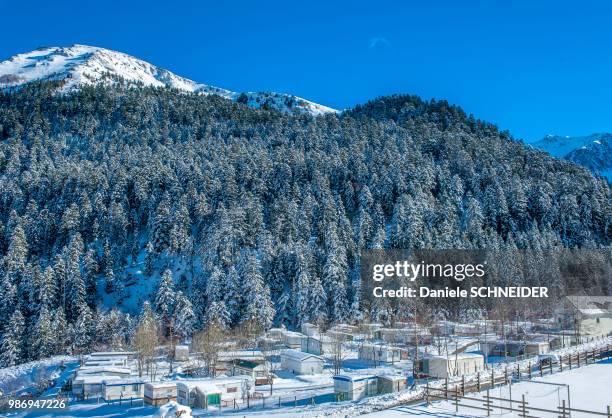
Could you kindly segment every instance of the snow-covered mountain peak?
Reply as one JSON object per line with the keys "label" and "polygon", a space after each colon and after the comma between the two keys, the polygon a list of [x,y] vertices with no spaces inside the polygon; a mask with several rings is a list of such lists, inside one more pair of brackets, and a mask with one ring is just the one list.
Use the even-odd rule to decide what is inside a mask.
{"label": "snow-covered mountain peak", "polygon": [[569,160],[586,167],[590,169],[594,172],[606,177],[612,182],[612,134],[606,133],[597,133],[592,135],[576,137],[553,135],[548,135],[531,145],[541,149],[558,158]]}
{"label": "snow-covered mountain peak", "polygon": [[239,93],[197,82],[178,76],[171,72],[124,53],[98,47],[76,44],[69,47],[45,47],[29,52],[16,55],[0,63],[0,88],[14,87],[38,80],[65,80],[62,91],[69,91],[88,84],[111,83],[118,78],[123,80],[148,86],[174,88],[182,91],[203,94],[216,94],[235,101],[239,101],[256,108],[263,107],[273,108],[289,113],[306,113],[317,115],[334,112],[335,110],[292,95],[279,93]]}

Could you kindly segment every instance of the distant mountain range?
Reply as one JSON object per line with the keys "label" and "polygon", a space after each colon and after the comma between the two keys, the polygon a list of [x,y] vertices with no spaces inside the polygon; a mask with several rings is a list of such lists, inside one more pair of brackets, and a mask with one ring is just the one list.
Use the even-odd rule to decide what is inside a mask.
{"label": "distant mountain range", "polygon": [[577,137],[549,135],[531,145],[543,150],[556,157],[565,159],[590,169],[595,173],[605,177],[612,182],[612,134],[608,133],[598,133],[592,135]]}
{"label": "distant mountain range", "polygon": [[14,56],[0,63],[0,88],[18,87],[28,82],[46,80],[65,80],[62,91],[70,91],[80,86],[103,82],[111,84],[119,79],[148,86],[167,87],[188,92],[205,94],[216,94],[234,101],[238,101],[255,108],[270,108],[293,114],[306,113],[316,115],[337,112],[333,109],[290,94],[271,92],[236,92],[196,82],[176,75],[171,72],[126,54],[102,48],[77,44],[70,47],[46,47]]}

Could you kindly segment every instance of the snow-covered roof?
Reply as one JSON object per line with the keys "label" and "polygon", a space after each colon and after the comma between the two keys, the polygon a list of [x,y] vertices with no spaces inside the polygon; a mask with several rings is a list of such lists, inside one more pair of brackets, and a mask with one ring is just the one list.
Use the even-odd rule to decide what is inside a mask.
{"label": "snow-covered roof", "polygon": [[83,376],[79,376],[74,380],[73,384],[101,384],[107,381],[118,380],[122,379],[118,376],[106,375],[85,375]]}
{"label": "snow-covered roof", "polygon": [[585,315],[595,315],[612,314],[612,296],[567,296],[567,299],[573,307]]}
{"label": "snow-covered roof", "polygon": [[236,376],[234,377],[228,377],[201,379],[192,379],[180,380],[176,381],[176,385],[183,385],[191,389],[196,388],[204,389],[213,387],[217,390],[220,386],[233,385],[231,384],[241,385],[245,381],[253,381],[249,376]]}
{"label": "snow-covered roof", "polygon": [[237,350],[233,351],[225,351],[219,352],[218,357],[220,361],[236,360],[240,359],[257,360],[263,360],[264,358],[263,353],[258,350]]}
{"label": "snow-covered roof", "polygon": [[153,388],[155,389],[160,388],[171,388],[176,387],[177,382],[170,381],[166,381],[164,382],[147,382],[145,386]]}
{"label": "snow-covered roof", "polygon": [[406,380],[407,378],[406,376],[400,375],[382,374],[377,376],[380,378],[385,379],[392,381],[397,381]]}
{"label": "snow-covered roof", "polygon": [[359,381],[373,379],[377,378],[377,376],[369,374],[364,374],[362,375],[337,375],[333,376],[333,380],[338,380],[354,382]]}
{"label": "snow-covered roof", "polygon": [[467,352],[469,353],[460,353],[448,355],[429,355],[424,358],[429,359],[441,359],[453,361],[456,359],[484,359],[484,355],[476,353],[471,353]]}
{"label": "snow-covered roof", "polygon": [[[137,377],[132,377],[130,378],[109,379],[105,379],[102,383],[107,386],[133,385],[134,384],[144,384],[145,380],[141,378]],[[118,377],[116,376],[110,376],[113,377]]]}
{"label": "snow-covered roof", "polygon": [[135,352],[119,351],[115,351],[113,352],[94,352],[89,354],[90,357],[107,357],[105,358],[115,357],[132,356],[138,354]]}
{"label": "snow-covered roof", "polygon": [[85,374],[99,374],[112,373],[127,374],[127,375],[131,374],[131,370],[128,368],[119,367],[97,366],[82,366],[78,371],[78,375]]}
{"label": "snow-covered roof", "polygon": [[315,358],[323,362],[323,358],[319,356],[312,354],[304,352],[299,351],[297,350],[287,349],[282,352],[281,355],[282,356],[298,361],[304,361],[310,358]]}

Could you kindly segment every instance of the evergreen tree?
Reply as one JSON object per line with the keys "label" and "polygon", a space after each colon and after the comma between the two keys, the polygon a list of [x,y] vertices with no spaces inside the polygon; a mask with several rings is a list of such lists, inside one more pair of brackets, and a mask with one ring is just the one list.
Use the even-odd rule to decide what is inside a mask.
{"label": "evergreen tree", "polygon": [[51,323],[51,317],[47,307],[43,305],[40,310],[32,332],[29,346],[32,359],[40,359],[48,357],[54,354],[56,343],[56,334]]}
{"label": "evergreen tree", "polygon": [[12,315],[0,340],[0,364],[4,367],[9,367],[20,363],[24,356],[23,349],[24,328],[25,324],[24,318],[19,309],[17,309]]}
{"label": "evergreen tree", "polygon": [[253,322],[259,324],[265,329],[269,328],[274,317],[275,313],[270,296],[270,291],[263,279],[259,263],[255,255],[250,252],[244,252],[241,257],[239,272],[242,284],[242,292],[244,296],[245,304],[244,311],[241,320],[242,323]]}

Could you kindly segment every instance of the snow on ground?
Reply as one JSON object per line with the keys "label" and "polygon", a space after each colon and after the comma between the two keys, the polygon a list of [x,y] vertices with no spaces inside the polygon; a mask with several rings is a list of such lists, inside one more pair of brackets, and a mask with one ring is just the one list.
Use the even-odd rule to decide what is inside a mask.
{"label": "snow on ground", "polygon": [[22,393],[26,391],[32,393],[36,393],[36,387],[41,380],[56,380],[55,386],[61,385],[78,366],[78,362],[75,357],[67,356],[57,356],[48,359],[30,362],[11,367],[0,369],[0,392],[4,394],[13,393]]}
{"label": "snow on ground", "polygon": [[[612,361],[585,366],[540,378],[535,378],[532,382],[528,381],[513,384],[510,390],[510,386],[502,386],[490,391],[490,396],[508,398],[512,390],[512,399],[521,399],[523,394],[528,403],[534,407],[553,410],[559,406],[563,400],[568,404],[567,388],[563,387],[538,383],[534,382],[543,382],[569,385],[571,406],[575,408],[604,413],[608,405],[612,406]],[[455,406],[450,402],[435,402],[429,407],[423,404],[398,407],[385,411],[364,415],[364,417],[403,418],[431,416],[454,416]],[[458,416],[486,416],[486,412],[468,408],[460,407]],[[515,412],[511,413],[497,409],[491,413],[496,416],[502,416],[510,418],[520,416]],[[547,417],[552,417],[557,415],[534,411],[532,415]],[[581,413],[572,413],[573,418],[589,417],[593,415]],[[469,396],[483,398],[485,393],[467,395]],[[469,404],[483,406],[475,401],[465,401]],[[504,402],[503,406],[508,406],[508,402]]]}

